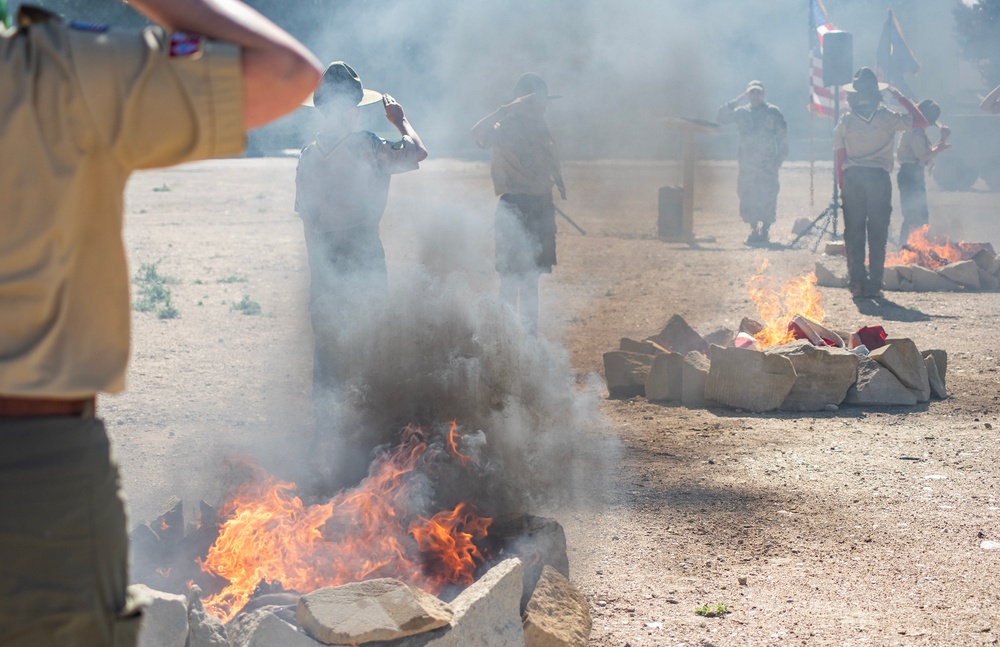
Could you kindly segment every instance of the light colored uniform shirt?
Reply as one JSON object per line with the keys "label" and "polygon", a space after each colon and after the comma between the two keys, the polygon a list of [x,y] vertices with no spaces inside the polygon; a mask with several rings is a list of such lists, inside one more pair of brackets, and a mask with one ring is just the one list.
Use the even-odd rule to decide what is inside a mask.
{"label": "light colored uniform shirt", "polygon": [[506,194],[551,195],[555,177],[562,175],[554,140],[544,120],[515,112],[500,120],[489,132],[483,146],[491,149],[491,174],[496,196]]}
{"label": "light colored uniform shirt", "polygon": [[295,210],[314,233],[327,233],[352,229],[361,226],[377,227],[382,217],[387,201],[391,175],[417,169],[419,150],[411,138],[404,136],[399,142],[389,142],[368,131],[358,131],[336,139],[321,135],[303,150],[297,166]]}
{"label": "light colored uniform shirt", "polygon": [[4,160],[0,189],[5,201],[0,216],[0,396],[79,398],[123,390],[130,343],[129,275],[122,236],[124,188],[131,171],[241,152],[244,144],[242,81],[238,47],[178,36],[173,39],[158,28],[135,31],[70,26],[54,17],[0,36],[0,159]]}
{"label": "light colored uniform shirt", "polygon": [[[904,132],[900,140],[897,151],[897,156],[899,164],[920,164],[920,157],[930,152],[931,150],[930,142],[924,129],[920,128],[912,128]],[[929,159],[925,164],[930,162]]]}
{"label": "light colored uniform shirt", "polygon": [[888,172],[893,171],[895,137],[896,133],[912,129],[913,118],[909,115],[893,111],[883,106],[879,106],[869,119],[865,119],[853,111],[843,116],[834,130],[833,141],[834,150],[845,148],[847,156],[843,165],[844,169],[854,166],[882,168]]}

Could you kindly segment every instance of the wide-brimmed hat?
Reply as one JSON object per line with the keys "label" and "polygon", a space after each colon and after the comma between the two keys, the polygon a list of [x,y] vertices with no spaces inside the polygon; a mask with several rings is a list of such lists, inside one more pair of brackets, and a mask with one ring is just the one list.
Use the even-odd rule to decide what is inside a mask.
{"label": "wide-brimmed hat", "polygon": [[747,92],[754,90],[765,91],[765,88],[763,82],[756,80],[752,80],[747,84],[746,91]]}
{"label": "wide-brimmed hat", "polygon": [[363,87],[360,77],[349,65],[342,61],[334,61],[327,67],[317,88],[302,104],[308,106],[317,106],[338,104],[347,107],[368,105],[382,100],[382,93]]}
{"label": "wide-brimmed hat", "polygon": [[888,84],[879,82],[874,72],[869,67],[862,67],[856,72],[853,82],[844,86],[845,91],[851,93],[856,93],[876,97],[882,91],[888,88]]}
{"label": "wide-brimmed hat", "polygon": [[927,99],[923,99],[917,106],[920,111],[924,116],[931,126],[941,127],[938,122],[941,112],[940,107],[933,100]]}
{"label": "wide-brimmed hat", "polygon": [[560,98],[561,95],[555,95],[549,94],[547,84],[538,74],[531,72],[527,72],[520,77],[514,87],[513,94],[514,99],[524,96],[535,94],[549,100]]}

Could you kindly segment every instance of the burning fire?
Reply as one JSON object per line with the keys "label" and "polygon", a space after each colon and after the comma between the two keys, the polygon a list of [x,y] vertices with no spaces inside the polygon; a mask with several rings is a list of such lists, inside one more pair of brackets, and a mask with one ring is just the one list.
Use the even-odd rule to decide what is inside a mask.
{"label": "burning fire", "polygon": [[[352,490],[344,491],[325,504],[307,505],[292,493],[296,486],[260,472],[258,478],[243,484],[223,508],[224,521],[217,539],[201,565],[203,571],[224,577],[230,583],[219,593],[204,600],[207,610],[228,622],[248,601],[261,581],[278,583],[287,590],[305,591],[381,577],[395,577],[436,594],[450,584],[471,585],[475,568],[486,560],[474,543],[485,538],[492,519],[479,516],[474,506],[461,503],[453,510],[439,512],[428,519],[409,511],[425,508],[428,486],[425,470],[433,459],[442,457],[442,451],[430,448],[423,429],[410,425],[403,430],[400,445],[376,458],[365,480]],[[458,424],[452,421],[445,443],[448,453],[465,465],[473,459],[458,452]]]}
{"label": "burning fire", "polygon": [[816,275],[812,273],[789,279],[780,290],[775,288],[773,280],[764,274],[769,262],[765,258],[759,266],[757,274],[749,279],[747,286],[748,294],[757,306],[760,322],[765,326],[754,337],[760,348],[766,348],[791,342],[796,338],[789,328],[789,323],[795,315],[801,315],[820,324],[825,316],[822,306],[821,294],[816,288]]}
{"label": "burning fire", "polygon": [[925,224],[921,228],[912,230],[908,237],[906,245],[898,252],[889,252],[885,262],[886,266],[915,264],[931,269],[936,269],[950,263],[971,259],[981,246],[963,242],[952,243],[948,236],[933,240],[929,236],[929,226]]}

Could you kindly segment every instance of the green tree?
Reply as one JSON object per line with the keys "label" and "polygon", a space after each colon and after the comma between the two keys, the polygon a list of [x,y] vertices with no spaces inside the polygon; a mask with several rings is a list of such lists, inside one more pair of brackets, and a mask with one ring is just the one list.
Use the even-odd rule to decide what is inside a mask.
{"label": "green tree", "polygon": [[1000,0],[977,0],[973,2],[966,0],[955,0],[954,13],[962,56],[974,64],[990,87],[1000,83]]}

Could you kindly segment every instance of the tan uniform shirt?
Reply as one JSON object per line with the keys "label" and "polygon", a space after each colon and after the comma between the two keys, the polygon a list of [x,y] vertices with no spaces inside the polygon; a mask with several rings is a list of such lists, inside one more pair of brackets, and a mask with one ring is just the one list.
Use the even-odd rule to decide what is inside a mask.
{"label": "tan uniform shirt", "polygon": [[297,167],[295,210],[315,233],[327,233],[346,230],[361,226],[377,227],[382,217],[387,201],[391,175],[417,169],[419,150],[409,136],[394,144],[382,139],[369,131],[357,131],[339,139],[332,140],[322,135],[303,150]]}
{"label": "tan uniform shirt", "polygon": [[240,57],[238,47],[170,36],[155,27],[140,32],[74,28],[54,18],[0,35],[0,155],[6,165],[0,175],[0,194],[5,198],[0,217],[0,395],[75,398],[123,390],[130,343],[129,277],[122,235],[124,188],[131,171],[241,152],[244,142]]}
{"label": "tan uniform shirt", "polygon": [[869,119],[865,119],[853,111],[845,115],[834,129],[833,144],[834,150],[845,148],[847,156],[843,165],[844,169],[854,166],[882,168],[888,172],[893,171],[895,134],[912,128],[912,119],[910,115],[893,111],[883,106],[879,106]]}
{"label": "tan uniform shirt", "polygon": [[537,195],[551,195],[555,177],[562,175],[554,141],[544,120],[516,113],[506,117],[494,125],[483,145],[492,149],[491,173],[496,196],[507,193]]}
{"label": "tan uniform shirt", "polygon": [[930,152],[931,148],[929,140],[924,129],[920,128],[912,128],[904,132],[900,140],[897,151],[897,156],[899,164],[920,164],[920,157]]}

